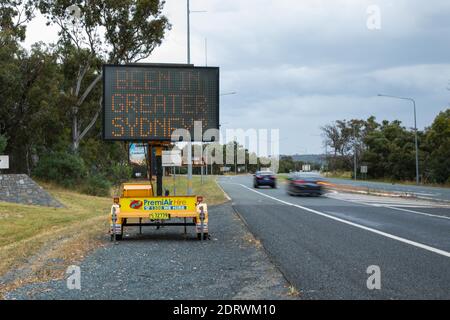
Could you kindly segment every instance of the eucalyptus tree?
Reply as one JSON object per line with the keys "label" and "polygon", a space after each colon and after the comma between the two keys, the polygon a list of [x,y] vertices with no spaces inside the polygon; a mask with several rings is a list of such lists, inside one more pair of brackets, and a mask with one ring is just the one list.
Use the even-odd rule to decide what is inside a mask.
{"label": "eucalyptus tree", "polygon": [[37,6],[41,13],[45,15],[49,25],[55,25],[59,28],[58,37],[58,44],[61,49],[61,62],[70,64],[65,70],[66,82],[62,89],[67,103],[66,107],[71,120],[72,144],[73,151],[78,151],[80,142],[95,125],[100,115],[102,104],[102,97],[99,87],[102,77],[102,63],[114,64],[135,63],[147,58],[151,55],[155,48],[161,44],[166,32],[170,27],[168,20],[162,13],[165,2],[160,0],[37,0]]}

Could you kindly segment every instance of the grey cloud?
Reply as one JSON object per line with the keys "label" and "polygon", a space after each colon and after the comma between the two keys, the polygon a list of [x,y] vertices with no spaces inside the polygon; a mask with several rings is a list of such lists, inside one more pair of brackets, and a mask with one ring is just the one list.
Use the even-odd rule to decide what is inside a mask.
{"label": "grey cloud", "polygon": [[[437,113],[448,105],[450,93],[446,88],[450,79],[450,2],[446,0],[423,1],[419,0],[247,0],[191,0],[192,10],[207,10],[208,14],[192,14],[192,61],[199,66],[205,62],[204,38],[208,38],[208,63],[221,67],[221,88],[223,92],[237,91],[238,95],[221,97],[221,119],[229,128],[280,128],[282,153],[309,152],[323,152],[319,127],[335,119],[365,118],[373,114],[379,119],[401,119],[407,127],[412,125],[412,110],[408,102],[377,98],[377,92],[416,97],[418,104],[418,121],[421,128],[430,124]],[[168,0],[165,9],[173,26],[166,40],[148,61],[185,63],[186,59],[186,2],[182,0]],[[382,30],[368,31],[366,8],[375,3],[381,10]]]}

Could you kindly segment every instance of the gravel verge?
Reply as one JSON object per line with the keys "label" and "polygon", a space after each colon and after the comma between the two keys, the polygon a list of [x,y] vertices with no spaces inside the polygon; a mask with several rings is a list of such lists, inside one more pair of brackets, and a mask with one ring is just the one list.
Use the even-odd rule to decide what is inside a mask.
{"label": "gravel verge", "polygon": [[64,279],[24,286],[6,295],[6,299],[64,300],[69,299],[81,300],[92,299],[128,299],[132,300],[151,299],[177,300],[182,299],[192,300],[203,299],[248,299],[252,300],[283,299],[293,299],[288,295],[289,285],[281,273],[270,261],[264,250],[249,232],[234,211],[230,203],[209,208],[211,240],[202,242],[198,241],[193,230],[188,230],[188,235],[184,236],[182,227],[168,227],[157,230],[153,228],[143,228],[143,234],[139,236],[137,228],[128,228],[125,240],[116,245],[111,243],[93,252],[80,264],[81,272],[81,290],[69,290]]}

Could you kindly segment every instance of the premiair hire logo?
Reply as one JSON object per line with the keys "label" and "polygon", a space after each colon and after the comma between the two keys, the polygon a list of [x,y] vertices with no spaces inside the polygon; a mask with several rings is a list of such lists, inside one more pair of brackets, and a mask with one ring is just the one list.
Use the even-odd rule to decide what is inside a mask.
{"label": "premiair hire logo", "polygon": [[143,202],[139,200],[135,200],[130,203],[130,208],[133,209],[138,209],[142,208],[143,204]]}

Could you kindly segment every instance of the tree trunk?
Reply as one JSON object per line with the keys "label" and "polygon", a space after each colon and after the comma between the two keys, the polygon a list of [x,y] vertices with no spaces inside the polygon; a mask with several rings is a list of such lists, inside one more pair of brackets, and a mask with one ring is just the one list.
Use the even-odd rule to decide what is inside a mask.
{"label": "tree trunk", "polygon": [[78,152],[79,146],[78,135],[79,137],[78,128],[78,108],[76,107],[73,108],[72,123],[72,150],[74,153]]}
{"label": "tree trunk", "polygon": [[[86,128],[82,132],[78,120],[78,109],[84,102],[91,92],[102,78],[101,72],[91,83],[79,99],[76,105],[73,109],[72,120],[72,149],[74,153],[78,152],[80,142],[95,124],[98,118],[101,111],[102,105],[102,96],[99,102],[100,105],[93,117],[91,121]],[[77,91],[79,91],[79,85],[82,79],[78,79],[77,83]],[[84,73],[80,73],[80,77],[84,77]]]}

